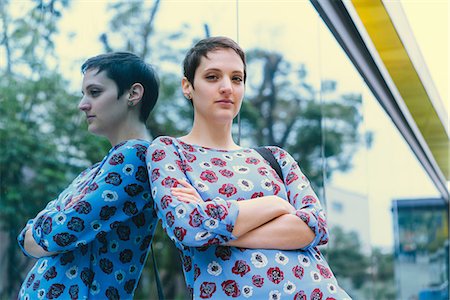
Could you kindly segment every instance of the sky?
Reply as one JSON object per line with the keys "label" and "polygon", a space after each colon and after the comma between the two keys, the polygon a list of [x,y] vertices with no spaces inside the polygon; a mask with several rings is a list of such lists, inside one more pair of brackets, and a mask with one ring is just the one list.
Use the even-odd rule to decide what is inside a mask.
{"label": "sky", "polygon": [[[240,1],[237,9],[234,0],[226,0],[213,2],[199,0],[195,1],[163,0],[157,16],[155,31],[177,31],[183,22],[189,24],[189,34],[198,37],[203,35],[204,23],[209,23],[212,35],[226,35],[239,41],[244,49],[259,47],[281,52],[292,63],[306,63],[309,73],[309,80],[317,86],[321,79],[334,79],[339,81],[338,92],[357,92],[363,95],[364,124],[362,130],[374,133],[374,143],[370,149],[363,148],[355,154],[353,169],[347,173],[337,173],[330,179],[329,184],[345,188],[350,192],[358,193],[367,197],[370,207],[371,242],[375,245],[388,248],[393,246],[393,228],[391,210],[391,199],[437,196],[437,191],[405,143],[342,50],[335,41],[308,1]],[[94,1],[73,0],[70,9],[65,12],[59,26],[61,33],[56,40],[56,50],[60,59],[59,63],[61,71],[71,82],[71,87],[77,93],[81,84],[80,65],[86,58],[104,52],[97,36],[106,30],[110,17],[105,9],[107,1],[98,0]],[[443,101],[448,104],[448,34],[448,1],[426,1],[404,0],[404,7],[418,43]],[[18,15],[30,1],[14,1],[12,7]],[[183,44],[186,48],[191,45]]]}

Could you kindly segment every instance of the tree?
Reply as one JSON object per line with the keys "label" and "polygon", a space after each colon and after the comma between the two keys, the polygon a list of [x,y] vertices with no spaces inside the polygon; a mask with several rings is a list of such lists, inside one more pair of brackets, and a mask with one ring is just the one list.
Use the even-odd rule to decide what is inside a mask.
{"label": "tree", "polygon": [[162,135],[178,135],[184,133],[190,125],[192,110],[181,96],[179,74],[168,70],[178,69],[184,50],[176,47],[174,43],[183,38],[184,32],[160,32],[156,34],[153,28],[157,18],[157,14],[161,1],[157,0],[151,2],[143,0],[130,2],[118,2],[108,6],[108,10],[114,12],[110,24],[110,32],[103,32],[99,38],[104,47],[105,51],[131,51],[150,63],[157,62],[157,70],[160,77],[160,95],[157,103],[147,122],[150,134],[154,137]]}
{"label": "tree", "polygon": [[385,253],[378,248],[373,248],[370,254],[363,253],[361,249],[361,244],[357,233],[353,232],[345,232],[341,227],[335,226],[330,231],[331,238],[328,245],[322,251],[327,258],[330,265],[340,284],[345,283],[344,279],[350,280],[351,286],[345,287],[348,292],[353,291],[365,299],[378,299],[382,300],[395,299],[394,268],[394,261],[392,253]]}
{"label": "tree", "polygon": [[[261,49],[255,49],[248,52],[248,59],[249,69],[253,68],[251,74],[262,74],[261,78],[254,80],[249,76],[247,97],[243,104],[242,113],[242,136],[246,136],[246,142],[251,145],[275,145],[288,150],[298,162],[316,188],[323,187],[324,173],[327,178],[336,170],[349,170],[352,155],[358,146],[359,138],[358,127],[361,121],[360,107],[362,102],[361,95],[355,93],[343,94],[337,94],[336,90],[339,83],[333,80],[322,81],[321,87],[314,87],[309,81],[307,68],[304,64],[294,65],[284,59],[282,54]],[[323,162],[325,158],[327,165],[324,171]],[[320,100],[328,98],[326,102]]]}
{"label": "tree", "polygon": [[384,253],[381,249],[377,248],[373,248],[371,256],[371,272],[370,274],[371,278],[364,284],[363,291],[365,298],[368,298],[384,300],[395,299],[397,295],[396,290],[394,279],[394,257],[392,253]]}
{"label": "tree", "polygon": [[367,280],[368,278],[368,270],[370,263],[369,258],[364,255],[361,250],[361,245],[357,233],[353,232],[344,232],[342,228],[337,226],[330,229],[330,234],[332,237],[329,242],[328,246],[324,252],[328,258],[328,261],[332,268],[335,275],[338,279],[343,278],[349,278],[356,289],[360,289]]}

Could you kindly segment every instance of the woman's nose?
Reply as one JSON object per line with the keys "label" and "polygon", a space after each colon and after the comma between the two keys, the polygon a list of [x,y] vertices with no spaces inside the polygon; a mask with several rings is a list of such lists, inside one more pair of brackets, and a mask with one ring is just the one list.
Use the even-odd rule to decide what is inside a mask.
{"label": "woman's nose", "polygon": [[232,84],[231,80],[225,78],[224,80],[223,78],[220,88],[220,92],[223,93],[231,93],[232,91]]}
{"label": "woman's nose", "polygon": [[88,111],[90,108],[91,107],[89,102],[86,100],[84,96],[83,96],[79,103],[78,108],[82,111]]}

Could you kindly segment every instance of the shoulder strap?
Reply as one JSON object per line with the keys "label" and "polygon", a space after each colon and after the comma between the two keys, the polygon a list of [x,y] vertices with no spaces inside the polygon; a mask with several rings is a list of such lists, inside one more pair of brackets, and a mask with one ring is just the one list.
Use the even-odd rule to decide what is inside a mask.
{"label": "shoulder strap", "polygon": [[279,164],[275,158],[273,154],[268,148],[264,147],[257,147],[253,149],[258,152],[263,158],[267,160],[272,168],[273,169],[274,169],[282,181],[284,181],[280,165]]}
{"label": "shoulder strap", "polygon": [[156,283],[157,287],[158,297],[159,300],[163,300],[165,299],[164,294],[162,287],[158,270],[156,262],[154,255],[154,251],[151,243],[151,247],[150,251],[151,251],[153,265]]}

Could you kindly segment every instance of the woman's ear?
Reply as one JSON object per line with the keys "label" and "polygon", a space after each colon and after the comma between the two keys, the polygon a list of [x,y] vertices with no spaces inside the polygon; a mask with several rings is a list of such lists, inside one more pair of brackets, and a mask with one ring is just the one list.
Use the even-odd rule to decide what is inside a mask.
{"label": "woman's ear", "polygon": [[186,77],[184,77],[181,82],[183,94],[187,100],[192,100],[192,96],[191,91],[193,89],[191,84]]}
{"label": "woman's ear", "polygon": [[134,83],[129,90],[128,104],[131,106],[134,106],[138,104],[141,100],[144,94],[144,87],[139,83]]}

